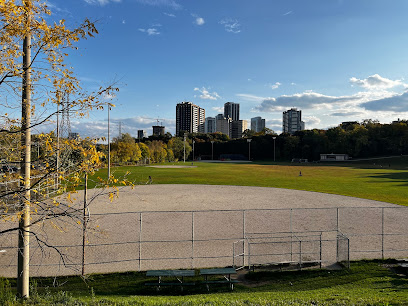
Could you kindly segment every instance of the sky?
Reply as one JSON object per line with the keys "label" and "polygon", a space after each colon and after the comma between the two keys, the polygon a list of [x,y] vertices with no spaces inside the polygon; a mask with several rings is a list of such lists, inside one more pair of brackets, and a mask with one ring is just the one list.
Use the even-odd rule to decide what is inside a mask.
{"label": "sky", "polygon": [[[65,19],[68,26],[76,27],[85,17],[95,21],[100,35],[78,43],[78,51],[71,53],[68,59],[85,88],[92,90],[102,85],[116,84],[120,89],[112,102],[117,106],[111,110],[111,135],[118,136],[121,121],[122,131],[136,137],[138,129],[145,129],[150,136],[152,125],[163,124],[168,132],[175,134],[176,104],[185,101],[190,101],[206,110],[206,117],[222,114],[224,102],[240,103],[240,120],[260,116],[266,119],[266,126],[280,134],[282,130],[282,112],[293,107],[300,109],[307,129],[325,129],[336,126],[345,121],[379,120],[382,124],[408,117],[408,0],[160,0],[51,0],[47,2],[55,20]],[[92,111],[85,120],[71,119],[71,129],[85,137],[107,137],[107,111]]]}

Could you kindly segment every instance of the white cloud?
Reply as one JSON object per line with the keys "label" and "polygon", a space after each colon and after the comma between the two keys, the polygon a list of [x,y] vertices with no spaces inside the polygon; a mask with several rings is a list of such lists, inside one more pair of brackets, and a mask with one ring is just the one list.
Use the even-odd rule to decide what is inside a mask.
{"label": "white cloud", "polygon": [[87,3],[93,5],[99,5],[103,6],[111,2],[113,2],[118,3],[122,1],[120,0],[83,0]]}
{"label": "white cloud", "polygon": [[351,83],[353,87],[354,85],[362,87],[366,89],[373,90],[381,90],[388,89],[399,86],[408,86],[404,84],[403,84],[402,80],[392,80],[382,77],[378,74],[375,74],[365,79],[359,79],[354,77],[350,78],[350,83]]}
{"label": "white cloud", "polygon": [[161,33],[155,28],[150,28],[146,29],[142,28],[137,29],[141,32],[146,33],[150,36],[153,35],[160,35]]}
{"label": "white cloud", "polygon": [[347,117],[356,116],[360,116],[364,114],[364,112],[358,111],[339,110],[338,110],[336,112],[329,114],[330,116],[339,117]]}
{"label": "white cloud", "polygon": [[213,107],[211,108],[214,112],[215,111],[218,113],[223,113],[224,111],[224,107]]}
{"label": "white cloud", "polygon": [[268,86],[272,89],[274,90],[279,88],[282,84],[279,82],[274,83],[276,84],[269,84]]}
{"label": "white cloud", "polygon": [[302,109],[306,109],[315,108],[319,109],[322,108],[331,108],[334,103],[344,103],[357,101],[361,101],[361,96],[356,95],[350,96],[340,96],[340,97],[324,95],[316,92],[308,91],[303,93],[291,95],[283,95],[276,98],[270,98],[264,99],[260,105],[255,108],[256,110],[264,112],[268,112],[281,111],[291,107],[298,107]]}
{"label": "white cloud", "polygon": [[240,30],[241,25],[239,23],[236,19],[226,18],[224,19],[222,19],[219,23],[224,26],[225,31],[232,33],[237,34],[241,32],[241,28]]}
{"label": "white cloud", "polygon": [[171,13],[168,13],[164,12],[163,14],[169,17],[175,18],[177,16]]}
{"label": "white cloud", "polygon": [[313,126],[319,125],[321,121],[318,117],[314,116],[307,116],[303,117],[303,120],[307,126],[308,130],[309,129],[313,128]]}
{"label": "white cloud", "polygon": [[[154,6],[161,7],[169,7],[173,9],[178,10],[182,9],[182,6],[174,0],[134,0],[137,2],[141,4]],[[123,0],[83,0],[87,3],[93,5],[100,5],[102,6],[107,4],[111,2],[115,2],[118,3],[122,1]]]}
{"label": "white cloud", "polygon": [[196,24],[199,25],[204,25],[205,22],[203,18],[200,17],[196,19]]}
{"label": "white cloud", "polygon": [[215,92],[210,93],[208,89],[204,87],[200,88],[196,87],[195,89],[194,87],[194,91],[197,91],[201,93],[200,98],[206,100],[217,100],[218,98],[222,98],[217,94],[219,93]]}
{"label": "white cloud", "polygon": [[122,24],[126,24],[126,20],[122,20]]}
{"label": "white cloud", "polygon": [[268,99],[267,98],[254,95],[250,94],[236,94],[236,96],[241,98],[246,101],[255,102],[260,102],[266,99]]}
{"label": "white cloud", "polygon": [[182,7],[180,4],[173,0],[136,0],[136,2],[147,5],[155,6],[160,7],[169,7],[173,9],[178,10],[182,9]]}
{"label": "white cloud", "polygon": [[408,112],[408,92],[406,92],[402,94],[394,94],[393,96],[382,98],[377,100],[373,100],[366,102],[360,105],[365,109],[371,111],[378,111],[401,112]]}
{"label": "white cloud", "polygon": [[286,16],[292,14],[293,12],[294,11],[289,11],[285,13],[281,16]]}
{"label": "white cloud", "polygon": [[201,17],[199,17],[199,16],[195,14],[191,14],[192,17],[196,18],[194,22],[195,24],[200,26],[205,24],[205,20]]}

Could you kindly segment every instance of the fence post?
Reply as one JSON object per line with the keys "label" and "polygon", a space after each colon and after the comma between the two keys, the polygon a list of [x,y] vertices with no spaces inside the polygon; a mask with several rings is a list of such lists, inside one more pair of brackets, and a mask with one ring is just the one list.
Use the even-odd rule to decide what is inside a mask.
{"label": "fence post", "polygon": [[382,259],[384,259],[384,207],[382,207]]}
{"label": "fence post", "polygon": [[339,232],[339,207],[337,207],[336,210],[336,224],[337,232]]}
{"label": "fence post", "polygon": [[299,240],[299,267],[300,271],[302,267],[302,242],[303,241]]}
{"label": "fence post", "polygon": [[250,243],[248,243],[248,268],[250,271],[251,267],[250,256],[251,250]]}
{"label": "fence post", "polygon": [[293,261],[293,234],[292,219],[292,207],[290,210],[290,224],[291,240],[290,248],[291,256],[291,261]]}
{"label": "fence post", "polygon": [[243,212],[243,234],[242,232],[243,236],[242,238],[243,240],[243,266],[245,266],[245,244],[246,230],[245,226],[246,220],[246,212],[245,210],[241,211]]}
{"label": "fence post", "polygon": [[322,232],[320,232],[320,268],[322,268]]}
{"label": "fence post", "polygon": [[141,263],[142,243],[141,245],[142,239],[142,212],[140,212],[139,223],[139,273],[141,270]]}
{"label": "fence post", "polygon": [[192,237],[191,235],[192,240],[192,244],[191,265],[192,269],[194,269],[194,212],[192,212]]}
{"label": "fence post", "polygon": [[87,203],[87,191],[88,175],[89,174],[85,173],[84,186],[84,194],[83,213],[83,232],[82,251],[82,276],[86,275],[85,274],[85,253],[86,237],[86,233],[87,219],[86,215]]}
{"label": "fence post", "polygon": [[235,270],[235,243],[233,243],[233,260],[232,265]]}

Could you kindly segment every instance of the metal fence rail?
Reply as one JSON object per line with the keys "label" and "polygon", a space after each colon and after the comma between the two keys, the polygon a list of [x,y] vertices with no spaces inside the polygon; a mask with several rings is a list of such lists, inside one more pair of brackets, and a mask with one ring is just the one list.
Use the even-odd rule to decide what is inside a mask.
{"label": "metal fence rail", "polygon": [[[249,250],[248,238],[254,243],[268,237],[290,236],[288,254],[297,255],[303,236],[319,236],[323,232],[338,233],[332,246],[323,236],[314,248],[326,256],[325,252],[332,252],[334,258],[340,261],[356,260],[365,258],[408,257],[408,207],[395,207],[347,207],[268,209],[234,210],[170,211],[158,211],[97,213],[93,214],[93,225],[100,225],[100,231],[87,233],[87,240],[85,261],[87,273],[168,268],[197,268],[233,265],[239,267],[247,266]],[[67,263],[73,267],[81,266],[82,250],[82,232],[72,228],[67,234],[55,232],[47,236],[51,244],[58,247],[68,255]],[[11,235],[2,235],[0,239],[0,250],[6,250],[0,257],[0,271],[15,265],[16,237]],[[39,266],[38,275],[49,274],[49,271],[42,273],[41,266],[61,267],[60,256],[51,250],[43,257],[38,246],[32,245],[32,265]],[[62,273],[78,273],[78,271],[69,272],[60,267]],[[0,222],[0,230],[9,225]],[[296,250],[292,239],[296,240]]]}

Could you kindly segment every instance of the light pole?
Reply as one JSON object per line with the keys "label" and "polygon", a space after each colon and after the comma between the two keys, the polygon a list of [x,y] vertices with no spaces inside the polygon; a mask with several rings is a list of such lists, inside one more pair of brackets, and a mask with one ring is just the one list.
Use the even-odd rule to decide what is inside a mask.
{"label": "light pole", "polygon": [[108,103],[108,180],[109,180],[111,175],[110,174],[110,106]]}
{"label": "light pole", "polygon": [[274,141],[274,163],[275,161],[275,156],[276,158],[275,151],[275,145],[276,137],[272,137]]}
{"label": "light pole", "polygon": [[192,141],[193,149],[193,163],[194,161],[194,150],[195,140]]}
{"label": "light pole", "polygon": [[247,139],[247,140],[249,147],[249,162],[251,160],[250,157],[250,144],[252,140],[253,139]]}
{"label": "light pole", "polygon": [[211,141],[212,147],[212,160],[214,160],[214,153],[213,155],[214,150],[213,149],[214,141]]}
{"label": "light pole", "polygon": [[184,133],[184,164],[185,162],[185,158],[186,160],[185,156],[186,154],[185,153],[185,149],[186,137],[186,133]]}

